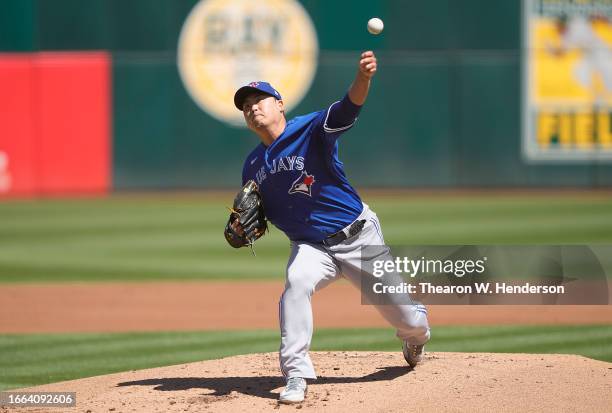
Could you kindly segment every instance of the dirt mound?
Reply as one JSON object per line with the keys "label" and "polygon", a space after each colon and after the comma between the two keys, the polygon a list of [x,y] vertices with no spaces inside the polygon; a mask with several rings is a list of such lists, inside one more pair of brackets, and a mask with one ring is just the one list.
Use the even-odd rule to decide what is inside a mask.
{"label": "dirt mound", "polygon": [[26,390],[77,391],[77,412],[214,412],[292,410],[348,412],[453,411],[588,411],[592,412],[605,411],[612,405],[612,364],[573,355],[547,355],[468,353],[428,353],[424,362],[414,370],[408,368],[400,352],[315,352],[311,354],[320,378],[310,383],[307,400],[299,406],[278,405],[276,400],[284,382],[278,375],[278,357],[276,353],[246,355],[180,365],[114,374],[35,387]]}

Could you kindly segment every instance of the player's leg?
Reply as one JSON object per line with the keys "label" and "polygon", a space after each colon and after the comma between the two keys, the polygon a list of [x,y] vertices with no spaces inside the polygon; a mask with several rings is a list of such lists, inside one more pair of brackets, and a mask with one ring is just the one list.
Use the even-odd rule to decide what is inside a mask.
{"label": "player's leg", "polygon": [[307,243],[301,243],[291,242],[291,253],[287,267],[287,276],[285,288],[279,303],[279,319],[281,331],[281,344],[279,354],[282,374],[286,377],[316,378],[313,366],[308,353],[311,341],[313,329],[313,322],[311,302],[311,295],[335,280],[338,274],[338,268],[331,256],[322,247]]}
{"label": "player's leg", "polygon": [[[397,329],[397,336],[411,345],[423,345],[430,339],[430,330],[425,306],[419,303],[411,304],[407,296],[398,294],[375,295],[368,291],[362,291],[367,302],[380,303],[375,305],[380,314],[393,326]],[[362,268],[372,268],[373,266],[363,266],[363,258],[360,247],[367,246],[380,246],[380,250],[376,251],[375,257],[369,259],[384,260],[394,260],[385,245],[380,223],[376,214],[368,209],[362,215],[367,221],[362,231],[356,237],[347,240],[338,246],[329,248],[336,260],[340,263],[341,271],[346,278],[358,288],[362,289],[362,276],[373,278],[373,274],[362,274]],[[398,274],[397,279],[402,281]]]}

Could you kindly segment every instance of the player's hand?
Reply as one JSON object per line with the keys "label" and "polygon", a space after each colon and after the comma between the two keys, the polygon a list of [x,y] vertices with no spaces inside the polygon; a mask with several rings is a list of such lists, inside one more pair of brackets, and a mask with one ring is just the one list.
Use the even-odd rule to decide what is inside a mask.
{"label": "player's hand", "polygon": [[373,77],[377,70],[377,60],[375,55],[373,51],[366,51],[361,54],[361,58],[359,64],[359,72],[364,76],[369,79]]}

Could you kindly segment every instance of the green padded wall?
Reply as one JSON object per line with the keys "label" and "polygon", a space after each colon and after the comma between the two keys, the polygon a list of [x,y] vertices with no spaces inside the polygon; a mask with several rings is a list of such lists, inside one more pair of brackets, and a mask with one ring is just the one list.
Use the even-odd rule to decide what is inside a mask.
{"label": "green padded wall", "polygon": [[[521,2],[517,0],[432,0],[424,2],[408,2],[400,0],[302,0],[316,27],[320,47],[319,62],[312,88],[289,116],[319,109],[342,97],[354,76],[359,51],[374,48],[381,64],[367,103],[356,126],[341,139],[340,155],[354,183],[360,186],[425,187],[508,186],[606,186],[612,184],[612,166],[593,163],[529,165],[521,159]],[[197,0],[1,0],[0,5],[0,51],[74,50],[103,49],[113,52],[113,80],[114,186],[119,189],[158,188],[204,188],[235,186],[239,181],[243,157],[259,141],[244,129],[229,127],[202,112],[191,100],[180,81],[176,65],[176,47],[182,23]],[[365,29],[365,21],[375,15],[382,17],[386,26],[383,36],[370,36]]]}

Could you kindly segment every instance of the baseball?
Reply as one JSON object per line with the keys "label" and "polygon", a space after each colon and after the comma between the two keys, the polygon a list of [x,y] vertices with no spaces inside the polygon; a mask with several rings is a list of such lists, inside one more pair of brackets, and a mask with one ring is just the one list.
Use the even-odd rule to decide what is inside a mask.
{"label": "baseball", "polygon": [[382,32],[384,27],[384,23],[383,22],[380,18],[374,17],[369,20],[367,24],[367,28],[369,32],[370,33],[376,35]]}

